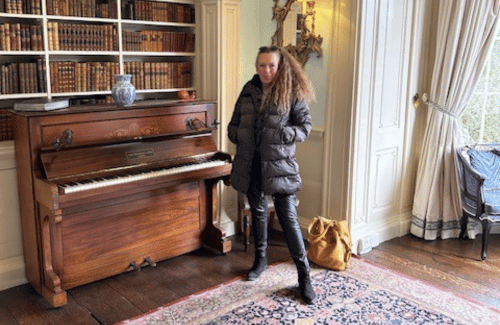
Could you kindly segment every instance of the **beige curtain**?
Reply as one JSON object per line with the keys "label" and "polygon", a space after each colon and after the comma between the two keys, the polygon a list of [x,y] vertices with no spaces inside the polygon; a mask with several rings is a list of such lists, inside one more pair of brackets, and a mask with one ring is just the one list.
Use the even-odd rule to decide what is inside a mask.
{"label": "beige curtain", "polygon": [[460,230],[461,207],[459,187],[455,163],[455,151],[461,142],[461,128],[459,124],[459,118],[469,102],[495,35],[500,7],[500,0],[440,0],[439,7],[436,52],[430,91],[427,102],[429,106],[427,125],[418,167],[411,228],[411,234],[430,240],[440,237],[444,239],[458,237]]}

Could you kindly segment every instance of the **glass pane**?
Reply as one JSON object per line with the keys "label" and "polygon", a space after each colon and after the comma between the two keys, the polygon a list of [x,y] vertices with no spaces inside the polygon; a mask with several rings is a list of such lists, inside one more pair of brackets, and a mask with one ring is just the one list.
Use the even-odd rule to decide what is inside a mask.
{"label": "glass pane", "polygon": [[483,140],[484,143],[494,143],[500,141],[500,130],[499,126],[500,120],[500,95],[490,95],[488,97],[486,110],[484,131]]}
{"label": "glass pane", "polygon": [[486,61],[482,72],[476,86],[474,90],[474,93],[484,93],[486,90],[486,83],[487,79],[489,62],[487,61]]}
{"label": "glass pane", "polygon": [[490,79],[488,85],[488,92],[500,93],[500,86],[499,88],[500,82],[500,40],[495,40],[492,50],[490,58],[490,68],[489,75]]}
{"label": "glass pane", "polygon": [[470,144],[482,142],[479,138],[480,136],[480,131],[481,127],[482,117],[481,118],[484,102],[487,96],[483,95],[474,94],[467,108],[462,115],[461,120],[464,133],[468,134],[468,141],[466,137],[466,142]]}

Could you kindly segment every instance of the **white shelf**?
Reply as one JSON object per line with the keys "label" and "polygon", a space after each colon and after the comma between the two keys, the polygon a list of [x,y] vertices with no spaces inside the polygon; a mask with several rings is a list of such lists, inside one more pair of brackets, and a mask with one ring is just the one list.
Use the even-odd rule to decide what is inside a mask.
{"label": "white shelf", "polygon": [[166,92],[176,92],[181,90],[192,91],[196,89],[194,88],[173,88],[169,89],[149,89],[145,90],[145,89],[140,90],[136,90],[136,93],[144,93],[142,94],[149,93],[154,93],[159,91]]}
{"label": "white shelf", "polygon": [[52,93],[51,96],[54,97],[63,97],[82,96],[86,96],[105,95],[111,95],[111,91],[91,91],[87,92],[72,92],[56,93]]}
{"label": "white shelf", "polygon": [[101,55],[102,56],[118,56],[120,52],[118,51],[71,51],[67,50],[69,51],[48,51],[49,56],[50,55],[58,56],[69,56],[67,55],[74,56],[80,56],[84,55],[97,56]]}
{"label": "white shelf", "polygon": [[137,51],[133,52],[123,52],[122,54],[125,56],[133,56],[137,57],[144,56],[161,56],[159,57],[166,56],[172,56],[183,57],[187,56],[192,57],[196,56],[196,53],[192,52],[148,52]]}
{"label": "white shelf", "polygon": [[26,56],[40,56],[45,55],[45,51],[0,51],[0,55],[11,56],[19,56],[17,55]]}
{"label": "white shelf", "polygon": [[37,98],[45,97],[49,94],[45,93],[23,93],[21,94],[0,94],[0,100],[13,99],[18,99]]}
{"label": "white shelf", "polygon": [[133,25],[157,26],[168,27],[176,27],[193,28],[197,25],[196,24],[186,23],[164,22],[150,21],[138,20],[122,19],[121,22],[122,24]]}
{"label": "white shelf", "polygon": [[14,18],[31,19],[41,19],[45,16],[41,15],[27,14],[20,14],[4,13],[0,13],[0,17],[10,18]]}
{"label": "white shelf", "polygon": [[58,20],[82,22],[97,22],[114,23],[118,23],[119,21],[118,19],[106,18],[86,17],[69,16],[65,16],[47,15],[47,19],[54,20]]}

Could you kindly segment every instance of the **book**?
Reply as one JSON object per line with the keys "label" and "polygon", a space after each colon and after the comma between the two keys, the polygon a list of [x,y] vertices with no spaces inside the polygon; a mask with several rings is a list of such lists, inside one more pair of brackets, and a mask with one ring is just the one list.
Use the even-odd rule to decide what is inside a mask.
{"label": "book", "polygon": [[14,103],[14,109],[20,111],[48,111],[65,108],[69,107],[69,99],[65,98],[52,99],[50,100],[46,98],[40,98],[42,99],[37,99],[21,101]]}

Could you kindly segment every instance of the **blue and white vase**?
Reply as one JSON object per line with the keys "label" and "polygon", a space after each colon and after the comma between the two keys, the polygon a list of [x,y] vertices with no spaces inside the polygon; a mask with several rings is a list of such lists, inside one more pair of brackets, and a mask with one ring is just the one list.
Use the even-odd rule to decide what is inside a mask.
{"label": "blue and white vase", "polygon": [[131,83],[131,74],[127,74],[123,75],[115,75],[115,83],[112,89],[112,96],[116,104],[121,105],[130,105],[133,103],[136,96],[136,91],[135,87]]}

